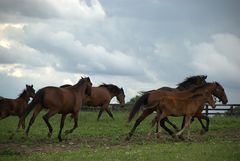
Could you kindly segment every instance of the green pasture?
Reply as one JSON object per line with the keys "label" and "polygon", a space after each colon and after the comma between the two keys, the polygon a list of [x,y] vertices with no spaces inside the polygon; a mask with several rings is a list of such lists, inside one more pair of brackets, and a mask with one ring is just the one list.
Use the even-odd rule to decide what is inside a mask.
{"label": "green pasture", "polygon": [[[240,160],[240,118],[231,116],[226,117],[222,116],[210,117],[210,131],[204,135],[199,134],[201,127],[197,120],[193,122],[191,129],[192,141],[185,141],[173,139],[162,130],[161,137],[157,138],[150,126],[151,119],[154,117],[154,113],[142,123],[138,128],[130,141],[124,140],[132,126],[134,122],[127,123],[128,112],[112,112],[116,120],[111,120],[105,112],[99,122],[96,120],[98,112],[81,112],[79,116],[79,126],[72,134],[64,135],[64,130],[71,128],[74,122],[67,118],[63,132],[63,142],[59,143],[57,139],[58,129],[59,131],[60,114],[51,118],[50,121],[54,129],[52,138],[47,137],[48,130],[42,118],[43,111],[38,117],[29,132],[29,137],[25,137],[23,130],[16,134],[13,139],[8,139],[12,132],[15,131],[18,120],[16,117],[10,117],[0,121],[0,160],[6,161],[21,160],[27,161],[28,160],[54,160],[58,161],[61,160],[65,161],[72,160],[107,160],[111,161],[120,160],[129,161],[136,160],[170,160],[195,161],[210,160],[223,161]],[[181,123],[181,118],[170,118],[179,126]],[[147,134],[152,131],[151,135]],[[26,122],[28,123],[29,117]]]}

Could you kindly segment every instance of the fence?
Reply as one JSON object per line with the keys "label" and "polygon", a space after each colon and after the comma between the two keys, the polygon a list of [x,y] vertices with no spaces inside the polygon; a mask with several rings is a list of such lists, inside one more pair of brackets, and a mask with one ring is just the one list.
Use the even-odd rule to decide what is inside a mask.
{"label": "fence", "polygon": [[240,107],[240,104],[225,104],[227,105],[220,104],[216,104],[216,108],[214,109],[213,109],[207,105],[205,107],[203,111],[204,114],[208,116],[209,115],[219,115],[226,114],[226,111],[228,115],[239,115],[240,113],[235,111],[234,110],[235,107]]}
{"label": "fence", "polygon": [[[206,116],[213,115],[222,115],[227,113],[229,115],[240,115],[240,110],[239,108],[239,112],[234,111],[235,106],[236,107],[240,107],[240,104],[229,104],[225,105],[221,104],[216,104],[216,108],[214,109],[213,109],[207,105],[205,107],[203,111],[203,114],[208,115]],[[126,107],[121,108],[119,105],[120,104],[110,104],[109,107],[111,110],[116,111],[127,111],[131,109],[133,105],[131,104],[126,104]],[[99,111],[99,107],[95,107],[83,106],[82,109],[84,111]]]}

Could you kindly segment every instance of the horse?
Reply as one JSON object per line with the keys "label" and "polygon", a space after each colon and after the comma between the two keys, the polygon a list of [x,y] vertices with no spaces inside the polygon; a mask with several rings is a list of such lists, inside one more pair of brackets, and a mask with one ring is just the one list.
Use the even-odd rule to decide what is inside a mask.
{"label": "horse", "polygon": [[20,120],[19,125],[20,126],[22,122],[30,112],[30,111],[34,109],[33,114],[29,122],[29,124],[26,131],[25,132],[27,136],[29,132],[30,128],[34,122],[35,119],[39,113],[43,108],[48,109],[48,112],[43,116],[43,120],[44,120],[47,126],[49,131],[47,136],[51,138],[53,129],[50,123],[49,122],[50,117],[51,117],[58,113],[61,114],[61,118],[60,129],[58,135],[58,139],[60,143],[62,140],[61,134],[64,126],[65,119],[67,114],[71,113],[74,118],[74,125],[72,129],[64,131],[66,135],[67,134],[71,133],[76,129],[78,125],[77,120],[78,122],[78,115],[80,111],[85,95],[91,95],[91,91],[92,85],[91,81],[89,77],[85,77],[87,78],[82,78],[74,85],[69,87],[63,88],[55,87],[51,86],[45,87],[37,91],[37,92],[31,103],[29,104],[23,114],[23,115]]}
{"label": "horse", "polygon": [[[109,108],[109,106],[110,102],[113,97],[116,97],[119,103],[120,103],[120,107],[123,107],[125,104],[125,96],[123,88],[119,88],[118,86],[111,84],[103,84],[97,87],[92,87],[92,91],[91,96],[86,97],[84,105],[90,106],[94,107],[101,106],[97,119],[98,120],[99,120],[102,114],[102,113],[104,109],[113,120],[114,118]],[[60,87],[63,88],[71,86],[72,85],[64,85]]]}
{"label": "horse", "polygon": [[[135,115],[139,110],[141,106],[148,106],[145,109],[135,122],[134,126],[133,127],[129,133],[128,138],[127,136],[126,140],[129,140],[133,134],[138,125],[149,115],[155,111],[157,110],[157,104],[153,104],[152,101],[154,102],[154,99],[158,101],[159,101],[160,98],[164,96],[164,93],[175,93],[188,92],[190,91],[194,93],[197,89],[202,87],[203,86],[211,85],[211,91],[210,93],[226,104],[228,101],[227,97],[223,88],[218,82],[214,82],[212,83],[207,83],[200,86],[195,87],[195,88],[183,91],[173,91],[153,90],[150,92],[144,93],[136,102],[129,115],[128,121],[130,122]],[[164,119],[162,119],[163,122],[160,121],[160,125],[171,135],[174,133],[165,126],[162,126],[164,122]],[[201,115],[202,117],[202,114],[200,114],[200,111],[196,111],[196,116],[200,118]],[[152,106],[150,109],[149,106]],[[153,100],[153,96],[155,97]],[[200,110],[203,110],[203,106],[202,109]]]}
{"label": "horse", "polygon": [[[32,99],[35,95],[35,91],[33,87],[33,85],[26,85],[25,89],[21,92],[17,98],[15,99],[2,98],[0,101],[0,120],[8,117],[9,116],[18,116],[19,118],[20,119],[24,110],[25,110],[27,106],[31,96]],[[25,128],[25,122],[23,122],[22,127],[24,130]]]}
{"label": "horse", "polygon": [[216,107],[215,102],[212,95],[207,91],[207,92],[196,93],[192,94],[190,91],[188,97],[185,96],[186,93],[183,93],[175,95],[169,94],[171,95],[166,94],[165,95],[160,97],[158,106],[157,107],[157,134],[159,134],[158,127],[160,121],[164,118],[168,116],[184,116],[185,118],[184,124],[182,128],[176,135],[177,136],[181,135],[186,128],[188,129],[188,138],[189,140],[190,133],[189,128],[190,130],[190,121],[193,116],[200,110],[204,107],[205,103],[207,103],[214,108]]}
{"label": "horse", "polygon": [[[192,76],[185,78],[186,79],[182,82],[178,84],[176,88],[166,87],[162,87],[156,90],[169,91],[181,91],[193,88],[207,83],[206,80],[207,76],[205,75],[195,75],[197,76]],[[178,129],[176,125],[171,122],[170,121],[167,117],[166,119],[165,117],[164,122],[166,121],[169,124],[177,131],[178,131]],[[198,118],[199,121],[202,126],[203,129],[207,129],[204,125],[201,119],[209,120],[207,116],[203,116],[205,117]],[[166,127],[164,123],[164,128],[167,132],[171,133],[171,130]],[[152,126],[156,122],[157,116],[152,120]],[[140,93],[144,94],[152,91],[147,91],[146,92],[142,92]],[[152,111],[148,114],[150,114],[154,111]],[[183,122],[184,120],[186,118],[183,118]],[[193,117],[192,120],[193,122]],[[182,125],[183,127],[183,124]]]}
{"label": "horse", "polygon": [[[198,75],[194,76],[186,77],[183,82],[179,83],[176,88],[166,87],[162,87],[157,89],[157,90],[166,91],[181,91],[189,89],[196,87],[200,85],[206,84],[207,82],[205,81],[207,77],[206,75]],[[153,108],[145,109],[142,114],[140,118],[139,123],[141,122],[140,120],[144,120],[147,116],[154,112],[156,110]],[[151,90],[149,91],[141,92],[142,96],[139,98],[135,104],[141,103],[145,98],[147,94],[152,92],[156,90]],[[177,132],[178,130],[177,126],[168,120],[168,118],[165,118],[165,121],[169,123]],[[172,133],[173,133],[172,131],[165,126],[166,127],[163,127],[167,132]],[[205,127],[200,119],[199,120],[203,128],[205,128]],[[155,117],[152,122],[156,122],[156,117]]]}

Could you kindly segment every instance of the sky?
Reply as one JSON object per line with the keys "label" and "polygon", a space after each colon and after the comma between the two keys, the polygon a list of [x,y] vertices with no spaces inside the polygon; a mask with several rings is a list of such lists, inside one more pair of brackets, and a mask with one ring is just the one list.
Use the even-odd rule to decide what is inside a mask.
{"label": "sky", "polygon": [[57,0],[0,0],[0,96],[11,98],[16,98],[25,87],[25,84],[33,84],[36,90],[46,86],[59,86],[63,84],[75,84],[83,76],[89,76],[94,87],[104,83],[111,83],[123,88],[126,96],[126,101],[135,96],[141,91],[156,89],[164,86],[175,87],[187,77],[193,75],[207,75],[207,82],[216,81],[223,85],[230,103],[239,103],[240,91],[240,0],[180,0],[173,0],[169,1],[163,0]]}

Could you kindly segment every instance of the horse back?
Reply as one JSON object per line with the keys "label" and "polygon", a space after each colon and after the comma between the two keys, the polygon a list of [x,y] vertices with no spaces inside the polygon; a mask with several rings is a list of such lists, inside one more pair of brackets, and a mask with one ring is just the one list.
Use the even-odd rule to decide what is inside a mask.
{"label": "horse back", "polygon": [[106,88],[102,87],[92,87],[92,89],[91,96],[87,97],[87,99],[86,104],[89,105],[96,106],[100,106],[106,103],[109,103],[110,102],[112,97],[108,90]]}
{"label": "horse back", "polygon": [[43,92],[44,93],[42,97],[41,104],[46,108],[58,108],[60,111],[64,109],[65,108],[71,108],[75,107],[76,101],[76,95],[70,88],[66,88],[50,87],[44,87],[46,88],[42,88]]}

